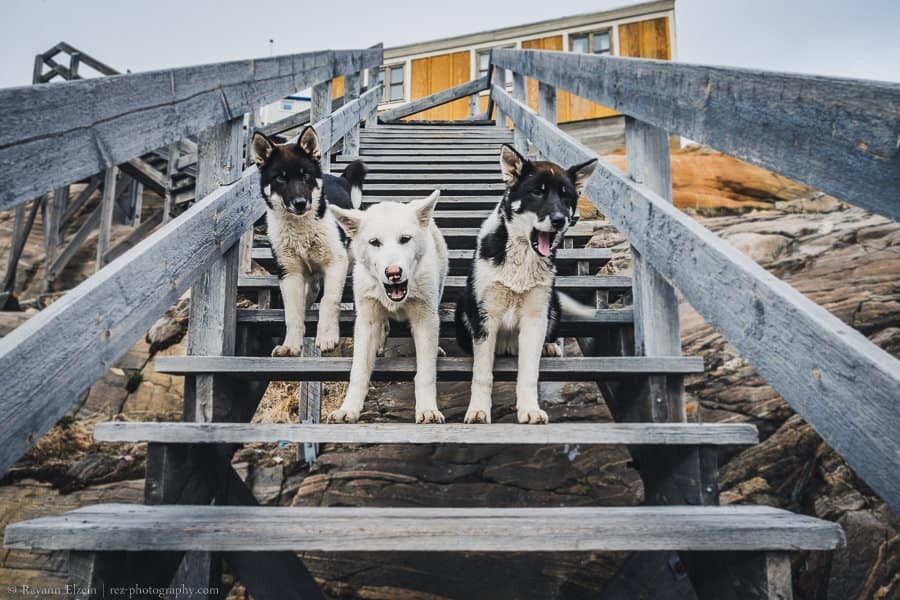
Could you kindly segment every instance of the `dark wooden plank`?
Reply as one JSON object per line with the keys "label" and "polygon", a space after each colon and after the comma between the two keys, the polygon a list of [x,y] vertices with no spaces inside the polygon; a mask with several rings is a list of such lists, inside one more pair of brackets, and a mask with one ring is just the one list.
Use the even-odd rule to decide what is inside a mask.
{"label": "dark wooden plank", "polygon": [[[683,294],[686,300],[738,350],[760,374],[893,508],[900,509],[900,439],[900,414],[895,410],[900,381],[900,362],[870,342],[865,337],[767,271],[642,184],[637,184],[603,158],[584,192],[654,268]],[[514,121],[547,157],[563,164],[573,164],[597,156],[566,134],[545,124],[533,111],[497,88],[492,91]]]}
{"label": "dark wooden plank", "polygon": [[[0,165],[0,209],[5,209],[50,190],[94,174],[230,119],[310,85],[382,63],[381,49],[365,50],[334,50],[66,82],[56,86],[38,85],[0,90]],[[54,169],[34,170],[33,164],[54,164]]]}
{"label": "dark wooden plank", "polygon": [[[348,381],[352,358],[346,357],[297,358],[277,357],[189,356],[175,357],[158,357],[155,364],[158,372],[182,375],[195,375],[219,373],[245,379],[264,380]],[[588,381],[646,374],[665,374],[669,375],[699,373],[703,371],[703,360],[698,357],[573,357],[569,358],[542,358],[540,364],[541,380],[546,381]],[[416,372],[415,357],[377,358],[371,379],[381,381],[411,380]],[[471,381],[471,357],[438,357],[437,362],[438,380],[443,381]],[[517,373],[517,359],[513,357],[497,357],[494,366],[495,381],[515,381]]]}
{"label": "dark wooden plank", "polygon": [[[371,113],[371,106],[363,112],[355,125],[352,125],[348,133],[343,137],[343,153],[349,157],[354,157],[359,155],[360,145],[360,127],[358,123]],[[360,97],[362,74],[361,72],[357,72],[346,75],[344,79],[345,91],[344,98],[346,102],[350,102]]]}
{"label": "dark wooden plank", "polygon": [[48,271],[49,278],[55,281],[68,263],[71,260],[87,238],[99,225],[101,220],[102,204],[95,207],[53,262]]}
{"label": "dark wooden plank", "polygon": [[382,122],[394,121],[458,99],[488,88],[488,81],[486,76],[441,91],[423,98],[417,99],[398,107],[382,111],[379,116]]}
{"label": "dark wooden plank", "polygon": [[843,543],[843,535],[838,524],[773,508],[754,506],[687,507],[441,508],[276,507],[99,505],[7,526],[4,545],[9,549],[143,550],[181,550],[258,551],[286,550],[333,551],[508,551],[743,550],[832,550]]}
{"label": "dark wooden plank", "polygon": [[383,444],[391,443],[414,444],[496,444],[499,438],[509,443],[534,445],[565,444],[733,445],[746,445],[758,443],[757,428],[749,424],[550,423],[543,427],[527,427],[511,423],[495,423],[488,427],[455,423],[437,425],[374,423],[335,426],[327,425],[209,423],[146,423],[110,422],[97,424],[93,438],[99,442],[146,442],[172,444],[236,444],[293,442]]}
{"label": "dark wooden plank", "polygon": [[[494,147],[480,146],[473,149],[458,148],[454,149],[438,149],[422,148],[397,149],[387,148],[368,149],[363,153],[363,157],[366,161],[371,157],[400,157],[404,156],[423,157],[439,156],[450,157],[492,157],[496,160],[499,160],[499,147]],[[418,158],[419,161],[430,160],[426,159]]]}
{"label": "dark wooden plank", "polygon": [[585,54],[497,49],[493,55],[498,64],[617,110],[662,129],[708,145],[730,155],[771,170],[878,213],[900,220],[900,146],[896,143],[900,124],[900,84],[896,83],[812,76]]}
{"label": "dark wooden plank", "polygon": [[[362,157],[367,164],[376,163],[425,163],[432,164],[453,163],[461,165],[472,164],[490,164],[496,166],[498,163],[499,152],[491,154],[467,155],[464,154],[449,155],[444,153],[429,155],[427,159],[420,156],[400,155],[379,155],[367,154]],[[335,157],[334,163],[345,163],[350,160],[341,157]]]}

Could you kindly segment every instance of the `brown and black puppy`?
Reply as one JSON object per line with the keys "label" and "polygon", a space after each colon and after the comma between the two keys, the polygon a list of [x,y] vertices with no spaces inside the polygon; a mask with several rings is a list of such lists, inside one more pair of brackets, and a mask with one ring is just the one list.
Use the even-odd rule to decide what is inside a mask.
{"label": "brown and black puppy", "polygon": [[272,356],[299,356],[305,331],[305,309],[314,299],[314,276],[322,275],[323,293],[320,306],[316,344],[321,351],[333,350],[339,340],[338,324],[341,298],[349,265],[346,236],[328,209],[329,203],[344,208],[359,208],[362,200],[362,186],[367,170],[361,161],[350,162],[340,177],[323,173],[320,162],[321,154],[315,129],[308,126],[302,131],[297,142],[280,144],[260,133],[255,133],[252,142],[253,157],[260,171],[260,188],[267,207],[268,236],[279,273],[280,284],[285,311],[286,335],[283,342],[273,350]]}
{"label": "brown and black puppy", "polygon": [[566,169],[552,162],[528,160],[510,146],[504,145],[501,150],[500,162],[506,190],[503,198],[481,227],[466,286],[456,306],[456,336],[461,347],[474,355],[471,401],[465,418],[465,423],[490,423],[494,353],[518,355],[517,398],[518,421],[522,423],[547,423],[547,414],[539,408],[537,389],[540,359],[546,341],[555,342],[561,313],[593,316],[594,310],[583,306],[555,289],[555,253],[569,226],[577,220],[577,199],[597,164],[596,159]]}

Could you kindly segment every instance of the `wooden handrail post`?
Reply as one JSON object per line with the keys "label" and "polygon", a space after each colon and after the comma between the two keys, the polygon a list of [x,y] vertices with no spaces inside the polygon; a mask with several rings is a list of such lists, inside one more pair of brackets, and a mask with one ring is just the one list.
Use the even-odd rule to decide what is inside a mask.
{"label": "wooden handrail post", "polygon": [[468,111],[469,117],[474,118],[479,114],[480,103],[479,100],[480,96],[480,92],[476,92],[469,96],[469,107]]}
{"label": "wooden handrail post", "polygon": [[[493,83],[505,89],[506,77],[506,70],[495,65],[493,70],[492,79]],[[497,106],[495,121],[497,127],[506,128],[506,116]],[[487,118],[491,118],[489,114]]]}
{"label": "wooden handrail post", "polygon": [[[329,116],[332,111],[332,81],[329,80],[313,86],[311,96],[310,123],[315,123]],[[321,161],[323,172],[330,172],[330,152],[326,150],[322,152]]]}
{"label": "wooden handrail post", "polygon": [[116,184],[118,176],[118,167],[113,167],[106,170],[104,174],[104,181],[101,202],[101,212],[99,228],[95,272],[103,268],[106,254],[109,248],[116,192]]}
{"label": "wooden handrail post", "polygon": [[[343,137],[343,155],[349,157],[358,157],[360,145],[360,129],[359,122],[351,127],[350,131]],[[361,90],[361,72],[357,72],[345,76],[345,83],[344,106],[360,97]]]}
{"label": "wooden handrail post", "polygon": [[538,91],[538,95],[539,99],[538,103],[539,115],[554,126],[557,124],[557,91],[555,87],[539,80]]}
{"label": "wooden handrail post", "polygon": [[[522,73],[513,71],[513,98],[526,104],[527,98],[525,78]],[[514,124],[514,146],[523,156],[527,156],[528,150],[528,141],[521,129]]]}
{"label": "wooden handrail post", "polygon": [[[367,91],[373,89],[378,83],[378,74],[380,70],[380,67],[374,67],[367,70]],[[366,117],[366,128],[374,128],[378,126],[378,117],[377,102],[375,106]]]}

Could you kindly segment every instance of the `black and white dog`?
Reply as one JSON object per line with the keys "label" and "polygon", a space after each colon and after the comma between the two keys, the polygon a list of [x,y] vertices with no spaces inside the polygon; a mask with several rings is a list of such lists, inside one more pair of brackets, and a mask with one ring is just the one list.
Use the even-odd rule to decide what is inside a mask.
{"label": "black and white dog", "polygon": [[500,162],[506,190],[503,198],[481,227],[465,290],[458,301],[455,315],[457,340],[463,349],[474,354],[473,375],[470,403],[465,418],[465,423],[490,423],[494,354],[518,354],[517,397],[517,418],[520,423],[547,423],[549,417],[538,405],[538,386],[539,362],[546,342],[555,342],[561,313],[594,315],[594,311],[555,290],[555,253],[569,226],[577,220],[577,199],[597,164],[597,159],[565,169],[551,162],[528,160],[508,144],[501,148]]}
{"label": "black and white dog", "polygon": [[320,162],[321,155],[317,134],[310,125],[301,132],[297,143],[280,144],[259,132],[254,134],[252,142],[253,157],[260,171],[260,187],[267,206],[267,226],[269,239],[278,270],[285,313],[286,335],[282,344],[275,347],[271,356],[299,356],[305,331],[305,312],[315,293],[314,276],[321,274],[323,291],[320,306],[316,345],[322,351],[332,350],[339,342],[339,324],[340,302],[350,262],[346,236],[328,208],[329,204],[349,209],[360,207],[362,199],[362,187],[366,174],[366,167],[360,160],[349,163],[340,177],[323,173]]}

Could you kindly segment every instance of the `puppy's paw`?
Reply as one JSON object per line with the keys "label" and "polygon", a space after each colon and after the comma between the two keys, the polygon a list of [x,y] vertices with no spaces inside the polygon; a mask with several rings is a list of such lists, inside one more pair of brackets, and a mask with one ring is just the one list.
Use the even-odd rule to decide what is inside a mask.
{"label": "puppy's paw", "polygon": [[476,409],[470,408],[467,412],[464,419],[464,423],[469,424],[490,424],[491,422],[490,410]]}
{"label": "puppy's paw", "polygon": [[519,410],[517,416],[519,423],[526,424],[545,424],[550,421],[546,412],[540,409],[526,409],[524,410]]}
{"label": "puppy's paw", "polygon": [[271,354],[272,357],[295,357],[301,355],[301,349],[298,347],[287,345],[277,345],[273,350]]}
{"label": "puppy's paw", "polygon": [[416,410],[416,424],[441,424],[445,423],[445,419],[442,413],[436,409]]}
{"label": "puppy's paw", "polygon": [[446,351],[442,348],[443,347],[438,346],[437,351],[437,356],[440,357],[446,357],[447,355]]}
{"label": "puppy's paw", "polygon": [[338,331],[327,328],[319,331],[315,341],[316,346],[320,351],[325,352],[331,351],[338,345],[340,338]]}
{"label": "puppy's paw", "polygon": [[356,423],[359,418],[359,412],[348,409],[339,408],[339,409],[332,411],[328,416],[326,420],[327,423],[336,424],[349,424]]}
{"label": "puppy's paw", "polygon": [[562,357],[563,355],[561,349],[559,345],[555,343],[544,343],[542,349],[542,357]]}

